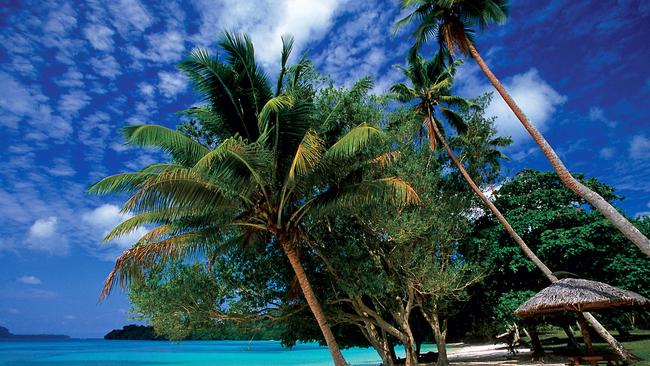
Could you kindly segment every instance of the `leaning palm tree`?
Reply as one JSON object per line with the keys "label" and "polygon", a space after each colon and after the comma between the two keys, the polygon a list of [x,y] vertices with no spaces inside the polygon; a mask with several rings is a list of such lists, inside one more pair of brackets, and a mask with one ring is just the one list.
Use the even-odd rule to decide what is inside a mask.
{"label": "leaning palm tree", "polygon": [[[155,263],[218,252],[223,249],[246,245],[275,245],[286,255],[307,303],[317,322],[336,365],[346,365],[320,303],[311,286],[300,260],[304,220],[318,218],[340,210],[359,210],[373,204],[409,204],[418,202],[418,196],[408,183],[396,177],[381,176],[381,165],[390,163],[391,159],[370,151],[369,147],[382,137],[382,131],[370,125],[362,125],[352,129],[328,147],[313,128],[311,102],[301,94],[301,64],[291,68],[286,67],[292,40],[285,39],[281,71],[275,96],[254,60],[252,44],[248,38],[226,34],[220,43],[228,57],[223,63],[203,50],[195,51],[182,65],[209,102],[202,112],[211,113],[225,131],[216,146],[212,149],[176,131],[155,125],[130,126],[124,130],[128,145],[159,147],[170,154],[171,161],[147,167],[139,171],[107,177],[90,187],[89,191],[96,194],[129,193],[132,197],[123,205],[123,211],[135,215],[116,227],[105,237],[109,240],[127,234],[144,225],[154,225],[153,229],[119,257],[105,284],[101,297],[107,296],[116,284],[126,286],[140,278],[145,270]],[[376,172],[371,179],[361,172]],[[291,73],[289,81],[282,80]]]}
{"label": "leaning palm tree", "polygon": [[[460,115],[453,109],[457,107],[471,107],[471,102],[461,97],[452,95],[451,90],[456,66],[458,62],[446,67],[443,61],[443,56],[439,53],[429,62],[412,50],[408,57],[408,68],[401,68],[405,76],[412,84],[399,83],[392,86],[391,91],[397,100],[404,102],[418,101],[415,110],[423,116],[424,124],[428,130],[428,138],[431,151],[435,151],[438,141],[442,144],[453,163],[472,190],[497,218],[525,254],[546,276],[555,281],[558,280],[550,270],[535,254],[515,231],[497,207],[491,202],[474,181],[463,165],[455,155],[445,137],[441,120],[436,116],[436,112],[443,116],[449,124],[459,133],[464,133],[467,127]],[[444,339],[436,339],[441,355],[446,355]],[[449,364],[445,357],[439,357],[438,365],[444,365]],[[434,330],[434,334],[439,335],[440,331]]]}
{"label": "leaning palm tree", "polygon": [[602,213],[606,218],[644,253],[650,257],[650,240],[633,225],[605,199],[573,177],[560,158],[533,123],[528,119],[487,65],[476,48],[473,39],[474,27],[484,28],[492,22],[503,23],[507,20],[508,0],[402,0],[403,9],[415,8],[412,12],[397,23],[396,28],[411,23],[417,23],[414,33],[415,43],[414,48],[419,49],[422,44],[435,37],[439,45],[440,51],[449,57],[458,52],[472,57],[507,104],[544,153],[563,183],[570,189]]}

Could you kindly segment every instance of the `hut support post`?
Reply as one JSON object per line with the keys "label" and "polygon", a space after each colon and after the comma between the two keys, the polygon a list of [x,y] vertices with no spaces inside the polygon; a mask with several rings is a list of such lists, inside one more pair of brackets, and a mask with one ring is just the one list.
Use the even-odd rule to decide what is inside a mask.
{"label": "hut support post", "polygon": [[587,326],[585,318],[583,314],[583,313],[578,311],[576,313],[581,332],[583,335],[584,342],[585,346],[585,353],[589,354],[590,353],[592,352],[592,344],[590,335],[589,330]]}
{"label": "hut support post", "polygon": [[621,345],[590,313],[586,312],[583,315],[586,320],[594,329],[615,351],[624,360],[628,361],[639,360],[639,358],[630,352]]}

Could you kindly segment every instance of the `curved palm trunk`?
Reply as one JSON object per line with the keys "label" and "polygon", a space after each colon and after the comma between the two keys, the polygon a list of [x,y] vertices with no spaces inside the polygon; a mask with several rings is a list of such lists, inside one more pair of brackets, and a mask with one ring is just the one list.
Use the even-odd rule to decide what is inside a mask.
{"label": "curved palm trunk", "polygon": [[515,231],[497,208],[485,195],[480,189],[469,175],[463,166],[453,152],[431,116],[430,111],[428,111],[427,123],[430,130],[434,132],[435,136],[430,136],[429,139],[436,138],[442,143],[452,161],[472,190],[490,210],[504,227],[508,233],[515,241],[527,257],[544,273],[547,278],[553,282],[559,280],[553,274],[551,270],[542,262]]}
{"label": "curved palm trunk", "polygon": [[346,366],[347,364],[341,352],[321,307],[311,286],[297,254],[292,247],[290,242],[285,238],[279,236],[280,243],[286,255],[297,278],[304,296],[319,326],[334,362],[335,366]]}
{"label": "curved palm trunk", "polygon": [[601,196],[584,185],[572,176],[559,157],[537,128],[530,122],[500,82],[491,71],[482,58],[477,50],[470,42],[465,40],[472,57],[477,63],[506,103],[510,108],[541,149],[557,173],[562,182],[570,189],[585,200],[599,211],[622,233],[630,240],[644,253],[650,257],[650,240],[634,226],[619,212]]}
{"label": "curved palm trunk", "polygon": [[[469,175],[453,152],[431,116],[429,111],[428,120],[429,128],[433,130],[435,135],[446,149],[447,153],[458,170],[474,192],[490,209],[524,253],[545,275],[553,284],[559,280],[550,270],[532,251],[518,234],[514,230],[505,218],[491,201],[485,195],[479,188]],[[626,360],[633,360],[637,358],[628,351],[617,341],[607,331],[591,314],[584,312],[584,317],[594,328],[621,357]]]}

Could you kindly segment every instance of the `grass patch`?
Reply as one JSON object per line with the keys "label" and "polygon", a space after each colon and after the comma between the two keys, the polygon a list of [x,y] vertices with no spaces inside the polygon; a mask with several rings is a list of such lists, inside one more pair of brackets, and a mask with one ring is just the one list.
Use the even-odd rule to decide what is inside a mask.
{"label": "grass patch", "polygon": [[[629,337],[621,337],[615,334],[615,337],[623,346],[634,354],[644,359],[634,365],[637,366],[650,366],[650,330],[643,330],[635,329]],[[540,339],[545,351],[567,351],[567,337],[561,328],[554,327],[540,334]],[[613,352],[605,342],[594,342],[593,346],[595,351],[600,352]],[[578,342],[582,344],[583,339],[580,333],[576,332],[576,338]]]}

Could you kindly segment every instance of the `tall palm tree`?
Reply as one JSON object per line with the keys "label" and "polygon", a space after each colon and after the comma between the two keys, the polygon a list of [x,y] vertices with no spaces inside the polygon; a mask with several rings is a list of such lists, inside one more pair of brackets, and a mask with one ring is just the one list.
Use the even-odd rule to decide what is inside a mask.
{"label": "tall palm tree", "polygon": [[[401,70],[412,85],[410,86],[404,83],[399,83],[392,86],[391,90],[398,101],[407,102],[418,100],[415,110],[421,114],[428,129],[428,138],[431,151],[435,151],[438,142],[442,144],[453,163],[472,190],[497,218],[528,258],[552,281],[558,280],[549,269],[535,254],[515,231],[498,209],[487,197],[478,186],[454,153],[446,139],[441,121],[436,117],[436,112],[443,116],[457,132],[464,133],[467,127],[461,116],[456,113],[453,108],[459,106],[469,107],[471,102],[461,97],[452,95],[451,88],[457,62],[445,68],[442,56],[439,52],[432,60],[427,61],[412,50],[408,57],[408,67]],[[438,346],[444,349],[445,345],[444,339],[436,339]],[[440,357],[437,365],[447,365],[447,361],[444,357]],[[437,337],[440,332],[433,330]],[[447,354],[442,350],[441,355]]]}
{"label": "tall palm tree", "polygon": [[[396,28],[417,21],[419,22],[414,33],[415,43],[411,52],[416,52],[423,44],[433,37],[437,38],[440,58],[451,61],[453,54],[458,51],[465,55],[471,55],[495,88],[542,150],[564,184],[598,210],[617,228],[646,254],[650,256],[650,240],[646,237],[601,196],[584,185],[573,177],[547,141],[539,131],[526,117],[481,57],[474,45],[472,27],[477,25],[482,29],[492,22],[501,23],[506,22],[508,9],[507,0],[402,0],[403,9],[415,7],[411,13],[396,23]],[[627,360],[635,359],[633,355],[622,347],[591,314],[585,312],[585,318],[619,355]],[[552,283],[558,279],[547,274],[548,268],[543,269],[538,266]]]}
{"label": "tall palm tree", "polygon": [[417,21],[414,33],[415,41],[414,49],[419,49],[422,44],[435,37],[441,51],[448,57],[457,52],[472,57],[507,104],[544,153],[563,183],[570,189],[598,210],[646,255],[650,256],[650,240],[633,225],[605,199],[573,177],[560,158],[533,123],[528,119],[487,65],[476,48],[473,41],[474,27],[484,28],[492,22],[503,23],[507,20],[508,0],[402,0],[403,9],[414,8],[412,12],[397,23],[396,28]]}
{"label": "tall palm tree", "polygon": [[[90,193],[103,194],[122,192],[132,194],[122,209],[135,215],[117,226],[106,237],[106,241],[124,235],[143,225],[156,225],[118,258],[101,294],[102,298],[108,295],[116,283],[126,286],[141,277],[144,270],[154,263],[217,252],[222,248],[239,245],[277,245],[286,255],[307,303],[317,322],[336,365],[346,365],[322,308],[311,286],[300,260],[304,219],[326,215],[337,210],[358,210],[373,204],[392,203],[398,205],[416,203],[419,198],[409,184],[398,178],[381,176],[377,162],[389,163],[389,159],[371,153],[367,147],[383,133],[371,125],[362,125],[352,129],[332,145],[327,147],[312,127],[310,100],[302,95],[301,78],[302,62],[291,68],[286,67],[292,40],[284,39],[281,71],[275,96],[259,67],[255,64],[252,44],[248,38],[226,34],[219,44],[226,52],[226,63],[210,57],[206,50],[196,50],[182,65],[209,103],[206,108],[218,121],[225,133],[213,150],[176,131],[154,125],[131,126],[124,129],[127,144],[158,147],[170,154],[171,162],[152,165],[136,172],[119,174],[105,178],[89,188]],[[366,179],[360,171],[377,171],[380,178]],[[285,75],[292,78],[284,82]]]}

